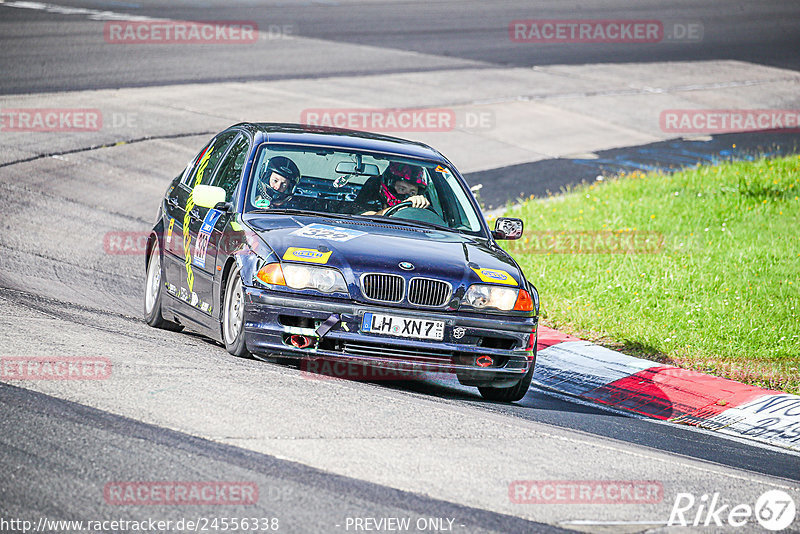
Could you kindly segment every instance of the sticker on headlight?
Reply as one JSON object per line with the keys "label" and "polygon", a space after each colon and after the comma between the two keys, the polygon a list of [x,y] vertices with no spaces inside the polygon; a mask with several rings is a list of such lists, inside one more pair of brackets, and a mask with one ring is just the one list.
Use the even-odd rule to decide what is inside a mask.
{"label": "sticker on headlight", "polygon": [[332,252],[330,251],[324,253],[314,249],[307,248],[289,247],[283,256],[283,260],[289,260],[322,264],[326,264],[328,261]]}
{"label": "sticker on headlight", "polygon": [[175,219],[170,218],[166,240],[168,246],[171,242],[173,230]]}
{"label": "sticker on headlight", "polygon": [[518,286],[517,281],[508,273],[502,270],[483,268],[480,269],[472,268],[483,282]]}
{"label": "sticker on headlight", "polygon": [[317,223],[313,223],[297,230],[291,233],[291,235],[334,241],[346,241],[366,234],[366,232],[334,226]]}

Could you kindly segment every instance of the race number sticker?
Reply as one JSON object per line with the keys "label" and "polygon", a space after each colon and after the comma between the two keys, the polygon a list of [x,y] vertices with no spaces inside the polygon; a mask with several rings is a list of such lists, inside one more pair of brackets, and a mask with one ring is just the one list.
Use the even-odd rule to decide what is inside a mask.
{"label": "race number sticker", "polygon": [[483,282],[517,286],[517,282],[510,274],[503,270],[490,269],[486,268],[478,268],[480,269],[472,268]]}
{"label": "race number sticker", "polygon": [[219,210],[210,209],[206,215],[197,238],[193,254],[193,264],[201,268],[205,268],[206,258],[206,253],[211,234],[221,214]]}
{"label": "race number sticker", "polygon": [[318,250],[307,248],[289,247],[283,256],[283,260],[290,260],[322,264],[326,264],[328,261],[332,253],[331,251],[326,252],[322,252]]}
{"label": "race number sticker", "polygon": [[332,241],[346,241],[366,234],[366,232],[345,228],[317,223],[313,223],[295,231],[290,234],[299,236]]}

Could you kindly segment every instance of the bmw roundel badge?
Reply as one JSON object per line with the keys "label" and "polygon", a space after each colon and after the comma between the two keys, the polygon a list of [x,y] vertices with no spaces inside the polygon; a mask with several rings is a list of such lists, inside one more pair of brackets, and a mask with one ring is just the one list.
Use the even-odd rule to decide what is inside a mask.
{"label": "bmw roundel badge", "polygon": [[399,263],[399,267],[404,270],[410,271],[414,269],[414,265],[412,263],[405,261],[403,261]]}

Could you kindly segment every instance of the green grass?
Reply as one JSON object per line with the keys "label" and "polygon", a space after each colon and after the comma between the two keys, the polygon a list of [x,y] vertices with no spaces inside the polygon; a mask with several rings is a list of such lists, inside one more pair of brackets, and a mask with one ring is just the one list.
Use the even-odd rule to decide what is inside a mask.
{"label": "green grass", "polygon": [[[673,174],[637,174],[621,176],[544,199],[531,199],[508,211],[508,215],[524,218],[526,233],[522,240],[505,244],[540,291],[543,323],[629,354],[774,389],[800,394],[800,156],[698,167]],[[559,235],[561,253],[552,252],[551,242],[536,231],[599,231],[604,243],[636,235],[643,253],[563,253],[570,243]],[[596,239],[581,246],[597,247]]]}

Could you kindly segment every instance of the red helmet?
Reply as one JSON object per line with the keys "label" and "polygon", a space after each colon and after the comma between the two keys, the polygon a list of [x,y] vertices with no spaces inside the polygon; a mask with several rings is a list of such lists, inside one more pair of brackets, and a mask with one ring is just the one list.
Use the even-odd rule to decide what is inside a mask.
{"label": "red helmet", "polygon": [[406,199],[398,194],[395,188],[396,183],[401,180],[417,186],[418,194],[422,194],[428,188],[428,182],[423,168],[415,165],[397,162],[391,162],[383,174],[383,182],[381,188],[381,192],[386,203],[390,206],[396,205]]}

